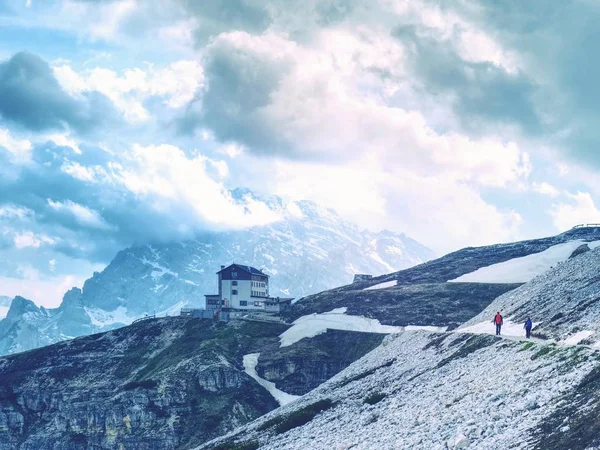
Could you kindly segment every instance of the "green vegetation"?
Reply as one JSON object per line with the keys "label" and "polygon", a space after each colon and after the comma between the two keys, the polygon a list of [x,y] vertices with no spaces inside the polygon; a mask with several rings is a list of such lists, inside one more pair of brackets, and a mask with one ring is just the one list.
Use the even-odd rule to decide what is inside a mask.
{"label": "green vegetation", "polygon": [[534,342],[526,342],[524,343],[523,344],[521,350],[518,351],[526,351],[532,348],[535,344]]}
{"label": "green vegetation", "polygon": [[559,351],[554,344],[548,344],[550,345],[545,345],[540,348],[535,354],[531,356],[531,360],[535,360],[544,356],[547,355],[551,356],[556,354]]}
{"label": "green vegetation", "polygon": [[315,416],[321,412],[334,408],[335,404],[331,399],[324,399],[299,409],[286,415],[268,420],[259,427],[259,430],[265,430],[271,427],[276,426],[275,430],[277,434],[281,434],[310,422]]}
{"label": "green vegetation", "polygon": [[211,450],[257,450],[260,445],[258,441],[254,440],[252,441],[240,442],[238,443],[232,442],[228,442],[218,445]]}
{"label": "green vegetation", "polygon": [[369,395],[364,399],[364,403],[366,404],[373,405],[378,403],[386,397],[386,394],[381,392],[376,392]]}

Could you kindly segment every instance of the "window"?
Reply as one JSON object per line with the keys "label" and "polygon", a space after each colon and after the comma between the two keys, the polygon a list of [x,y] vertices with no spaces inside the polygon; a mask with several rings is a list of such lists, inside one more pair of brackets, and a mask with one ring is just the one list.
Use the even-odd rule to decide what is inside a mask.
{"label": "window", "polygon": [[254,306],[259,307],[263,307],[264,305],[264,303],[259,301],[255,301],[254,304]]}
{"label": "window", "polygon": [[238,286],[238,281],[232,281],[232,286]]}
{"label": "window", "polygon": [[231,277],[233,278],[237,278],[237,272],[233,271],[231,273]]}
{"label": "window", "polygon": [[238,290],[232,290],[231,293],[233,295],[238,295]]}
{"label": "window", "polygon": [[245,301],[240,301],[240,306],[247,306],[247,303],[249,302]]}

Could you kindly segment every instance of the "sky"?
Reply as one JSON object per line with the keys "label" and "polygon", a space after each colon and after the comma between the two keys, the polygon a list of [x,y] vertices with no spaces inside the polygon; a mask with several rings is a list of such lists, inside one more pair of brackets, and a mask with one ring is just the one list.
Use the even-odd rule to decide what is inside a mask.
{"label": "sky", "polygon": [[600,222],[599,39],[600,3],[595,1],[359,0],[0,0],[0,295],[23,295],[47,306],[57,306],[63,293],[105,267],[119,250],[136,243],[187,239],[202,231],[240,229],[278,220],[259,202],[238,203],[231,197],[230,190],[241,186],[266,195],[313,200],[365,229],[403,232],[442,254],[464,247],[553,235],[580,223]]}

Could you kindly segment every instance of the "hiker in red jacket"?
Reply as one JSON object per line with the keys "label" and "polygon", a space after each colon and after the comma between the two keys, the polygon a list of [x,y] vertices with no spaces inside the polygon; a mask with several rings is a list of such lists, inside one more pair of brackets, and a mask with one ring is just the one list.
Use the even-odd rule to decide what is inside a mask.
{"label": "hiker in red jacket", "polygon": [[493,319],[492,321],[496,326],[496,335],[498,335],[498,337],[501,333],[501,328],[503,324],[503,318],[499,311],[497,313]]}

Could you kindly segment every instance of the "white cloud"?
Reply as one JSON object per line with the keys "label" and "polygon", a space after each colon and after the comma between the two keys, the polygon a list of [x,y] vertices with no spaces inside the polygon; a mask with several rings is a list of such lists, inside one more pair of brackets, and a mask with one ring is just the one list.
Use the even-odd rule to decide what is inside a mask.
{"label": "white cloud", "polygon": [[[100,39],[110,41],[116,41],[120,36],[120,29],[121,25],[127,18],[132,16],[138,9],[137,0],[119,0],[108,2],[83,2],[72,0],[64,0],[61,5],[60,13],[56,16],[63,20],[52,24],[57,28],[70,29],[76,30],[83,35],[88,36],[94,40]],[[95,20],[90,20],[91,16]]]}
{"label": "white cloud", "polygon": [[114,228],[106,222],[99,213],[83,205],[68,200],[63,202],[55,201],[47,199],[49,206],[55,210],[61,212],[65,212],[73,216],[78,223],[83,226],[103,230],[110,230]]}
{"label": "white cloud", "polygon": [[220,153],[228,156],[233,159],[241,155],[244,151],[244,150],[243,146],[236,144],[232,143],[221,146],[217,151]]}
{"label": "white cloud", "polygon": [[71,148],[75,153],[80,154],[82,153],[78,145],[78,143],[74,138],[70,137],[70,133],[64,133],[60,134],[52,134],[47,136],[46,139],[54,143],[59,146],[63,146]]}
{"label": "white cloud", "polygon": [[84,282],[88,278],[74,275],[61,275],[49,277],[45,277],[36,269],[28,264],[20,267],[21,278],[4,276],[0,275],[0,295],[4,295],[10,297],[21,296],[31,300],[37,304],[47,307],[58,307],[64,294],[73,287],[82,287]]}
{"label": "white cloud", "polygon": [[236,203],[231,197],[228,190],[209,173],[215,168],[219,179],[228,174],[228,165],[223,161],[213,160],[202,155],[187,157],[182,150],[172,145],[144,146],[135,144],[129,156],[129,161],[119,169],[115,176],[129,191],[151,203],[155,209],[164,214],[180,215],[180,229],[197,230],[203,224],[208,224],[214,227],[241,228],[256,226],[279,220],[278,216],[261,203],[251,202],[241,205]]}
{"label": "white cloud", "polygon": [[30,156],[30,152],[32,148],[32,143],[28,140],[24,139],[20,139],[13,137],[8,129],[0,128],[0,147],[4,147],[6,149],[11,152],[16,162],[24,162],[29,160]]}
{"label": "white cloud", "polygon": [[29,209],[14,205],[10,204],[0,205],[0,218],[13,220],[16,219],[23,219],[27,217],[33,216],[34,212]]}
{"label": "white cloud", "polygon": [[554,224],[557,229],[563,231],[571,228],[575,225],[593,223],[600,223],[600,213],[591,195],[586,192],[578,192],[575,194],[566,193],[568,201],[555,204],[550,213]]}
{"label": "white cloud", "polygon": [[13,237],[14,244],[17,249],[22,249],[30,247],[35,248],[39,248],[45,244],[53,245],[56,241],[52,238],[44,234],[35,234],[30,231],[22,231],[24,232],[15,233]]}
{"label": "white cloud", "polygon": [[[401,49],[392,50],[394,43],[382,44],[380,39],[362,40],[363,47],[358,46],[342,31],[336,40],[334,31],[327,31],[325,40],[328,44],[323,48],[304,48],[280,35],[252,36],[246,33],[234,32],[219,36],[209,50],[229,59],[228,64],[237,65],[241,76],[246,71],[255,71],[257,66],[267,67],[276,72],[280,79],[276,89],[267,96],[268,103],[247,111],[237,112],[235,104],[230,107],[236,112],[232,120],[249,120],[264,128],[260,131],[277,138],[277,143],[269,144],[280,149],[287,149],[294,157],[327,159],[331,158],[348,160],[364,154],[376,155],[387,164],[395,164],[427,176],[438,172],[448,174],[457,180],[474,182],[480,185],[502,187],[527,177],[532,169],[529,157],[515,142],[503,142],[496,137],[475,139],[455,132],[439,133],[428,126],[426,118],[419,112],[407,110],[389,105],[371,88],[365,90],[362,81],[366,78],[370,87],[375,82],[370,75],[370,70],[379,68],[368,55],[370,50],[382,56],[397,53],[398,62],[402,60]],[[224,120],[231,118],[226,110]],[[256,144],[259,152],[263,151],[260,144]],[[347,57],[340,49],[348,51]]]}
{"label": "white cloud", "polygon": [[145,68],[134,68],[123,70],[121,74],[109,69],[98,67],[77,73],[71,66],[65,64],[54,67],[54,73],[64,89],[72,95],[79,95],[84,92],[97,91],[107,96],[124,115],[125,119],[131,123],[137,123],[149,120],[151,116],[144,103],[149,97],[162,97],[167,108],[176,109],[182,108],[190,102],[198,89],[202,86],[204,77],[202,66],[197,61],[181,60],[161,68],[150,65]]}
{"label": "white cloud", "polygon": [[557,197],[560,195],[560,191],[556,187],[546,182],[537,183],[539,182],[533,182],[532,187],[533,191],[538,193],[542,195],[553,197]]}
{"label": "white cloud", "polygon": [[[327,207],[333,208],[346,218],[363,227],[373,229],[390,229],[404,232],[430,246],[440,254],[462,247],[512,241],[519,237],[523,220],[515,210],[502,211],[482,199],[478,192],[469,185],[439,174],[428,176],[403,169],[397,165],[385,166],[372,159],[364,159],[344,166],[332,166],[320,163],[301,163],[293,161],[280,161],[264,168],[266,184],[257,186],[262,189],[269,188],[278,194],[291,199],[311,199]],[[276,176],[267,178],[269,171]]]}

